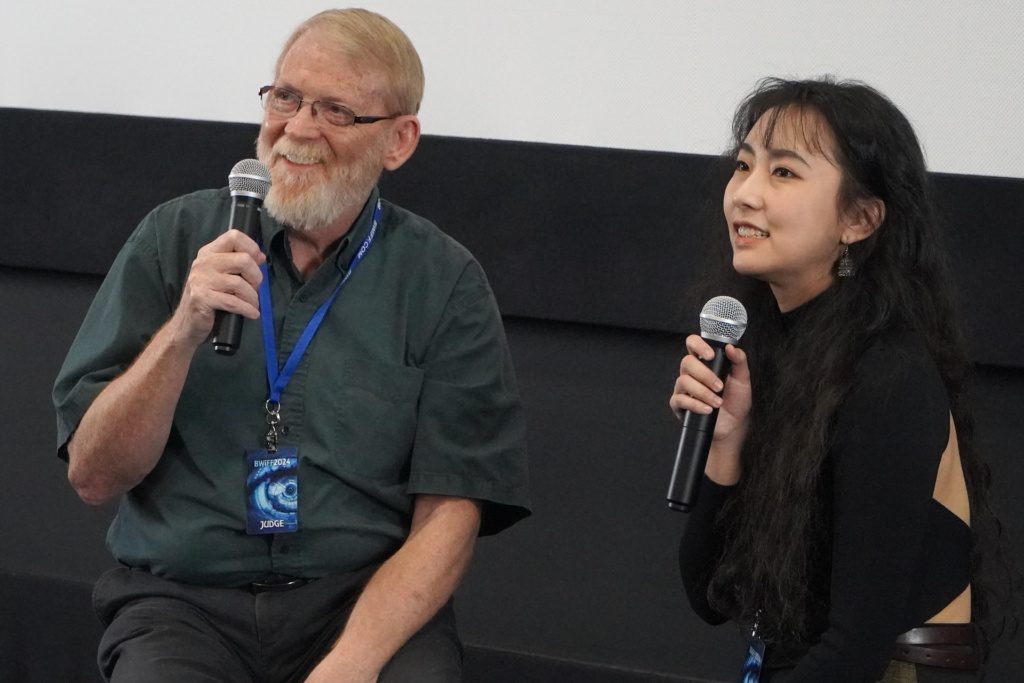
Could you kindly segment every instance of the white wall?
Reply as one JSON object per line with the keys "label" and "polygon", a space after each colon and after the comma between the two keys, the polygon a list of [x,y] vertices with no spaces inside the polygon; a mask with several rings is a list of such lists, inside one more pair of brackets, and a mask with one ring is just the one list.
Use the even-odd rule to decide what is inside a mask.
{"label": "white wall", "polygon": [[[366,0],[362,5],[386,14],[404,28],[418,47],[427,72],[427,92],[421,113],[426,133],[448,135],[716,154],[726,145],[728,120],[736,103],[758,78],[767,74],[809,76],[829,73],[865,80],[890,95],[916,125],[934,171],[1024,177],[1024,0],[841,1],[801,0],[766,2],[655,0],[606,1],[586,0]],[[39,108],[253,122],[260,118],[256,89],[271,79],[272,64],[287,34],[300,20],[330,5],[312,0],[230,2],[223,0],[177,0],[161,3],[116,0],[4,1],[0,9],[0,106]]]}

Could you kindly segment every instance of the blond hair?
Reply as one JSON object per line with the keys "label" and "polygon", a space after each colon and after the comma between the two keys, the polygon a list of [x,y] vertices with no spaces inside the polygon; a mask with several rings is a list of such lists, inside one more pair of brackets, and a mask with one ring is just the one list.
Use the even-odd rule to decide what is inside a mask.
{"label": "blond hair", "polygon": [[390,20],[376,13],[363,9],[352,8],[327,10],[313,16],[296,28],[286,42],[275,65],[275,78],[279,73],[285,56],[297,40],[308,32],[315,30],[327,37],[334,48],[358,65],[379,68],[386,77],[388,92],[383,94],[394,111],[389,113],[414,114],[418,112],[424,89],[424,73],[418,54],[406,34]]}

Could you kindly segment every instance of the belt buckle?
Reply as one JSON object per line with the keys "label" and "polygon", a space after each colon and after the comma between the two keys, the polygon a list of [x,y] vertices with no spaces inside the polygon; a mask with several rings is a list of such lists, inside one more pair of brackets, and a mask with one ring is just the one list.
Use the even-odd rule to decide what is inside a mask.
{"label": "belt buckle", "polygon": [[255,594],[266,592],[279,592],[291,590],[308,584],[311,580],[302,578],[283,575],[269,575],[257,581],[251,582],[249,586],[251,592]]}

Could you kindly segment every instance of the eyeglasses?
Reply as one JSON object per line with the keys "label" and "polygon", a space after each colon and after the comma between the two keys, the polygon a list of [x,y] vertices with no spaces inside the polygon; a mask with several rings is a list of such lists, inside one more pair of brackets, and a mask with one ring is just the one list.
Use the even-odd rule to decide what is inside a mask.
{"label": "eyeglasses", "polygon": [[387,116],[358,116],[352,110],[341,104],[329,101],[308,101],[302,100],[300,95],[287,89],[271,85],[260,87],[259,94],[263,108],[270,113],[287,118],[294,116],[300,109],[303,104],[309,104],[313,118],[320,118],[333,126],[344,127],[356,124],[368,124],[383,120],[396,118],[400,114],[394,114]]}

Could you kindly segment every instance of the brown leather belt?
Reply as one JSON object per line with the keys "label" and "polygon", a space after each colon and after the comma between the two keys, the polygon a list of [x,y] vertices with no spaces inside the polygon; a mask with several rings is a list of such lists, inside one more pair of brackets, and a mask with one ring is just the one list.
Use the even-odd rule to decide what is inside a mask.
{"label": "brown leather belt", "polygon": [[976,629],[973,624],[928,624],[908,631],[897,638],[893,657],[902,661],[936,667],[963,670],[977,670],[980,664]]}

